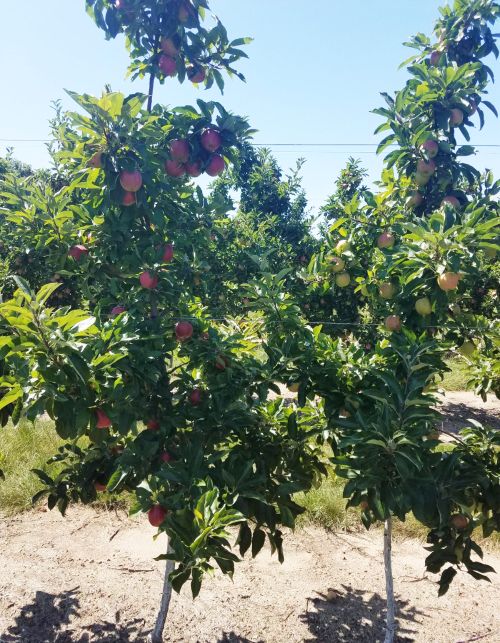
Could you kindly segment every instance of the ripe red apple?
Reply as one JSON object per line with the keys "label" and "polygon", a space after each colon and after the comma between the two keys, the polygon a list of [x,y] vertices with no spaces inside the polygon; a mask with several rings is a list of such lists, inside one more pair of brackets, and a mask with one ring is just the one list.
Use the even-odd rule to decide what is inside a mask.
{"label": "ripe red apple", "polygon": [[154,419],[150,419],[147,423],[146,426],[148,430],[151,430],[156,431],[160,429],[160,424],[158,420]]}
{"label": "ripe red apple", "polygon": [[169,159],[165,161],[165,170],[167,174],[171,177],[175,178],[179,178],[183,176],[186,172],[185,166],[174,160]]}
{"label": "ripe red apple", "polygon": [[202,391],[199,389],[195,388],[190,392],[189,397],[189,401],[192,406],[197,406],[201,404],[202,400]]}
{"label": "ripe red apple", "polygon": [[102,492],[106,491],[107,488],[105,484],[99,483],[101,482],[96,481],[95,483],[94,481],[94,487],[97,492]]}
{"label": "ripe red apple", "polygon": [[164,54],[174,59],[179,52],[179,48],[178,37],[173,36],[175,37],[163,38],[160,45],[162,50]]}
{"label": "ripe red apple", "polygon": [[211,128],[206,128],[201,136],[201,146],[207,151],[212,153],[218,150],[222,144],[222,140],[219,132]]}
{"label": "ripe red apple", "polygon": [[432,306],[430,301],[428,297],[424,297],[418,299],[415,304],[415,309],[417,313],[423,316],[431,315],[432,310]]}
{"label": "ripe red apple", "polygon": [[154,527],[158,527],[162,524],[166,517],[168,512],[160,505],[154,505],[148,512],[148,517],[150,524]]}
{"label": "ripe red apple", "polygon": [[210,160],[206,168],[206,173],[210,176],[214,177],[220,175],[224,171],[226,166],[223,158],[219,155],[213,155]]}
{"label": "ripe red apple", "polygon": [[176,324],[175,328],[175,332],[176,338],[180,341],[185,341],[191,338],[193,334],[193,327],[191,323],[187,321],[181,321]]}
{"label": "ripe red apple", "polygon": [[91,158],[88,163],[89,166],[95,168],[102,168],[102,152],[96,152]]}
{"label": "ripe red apple", "polygon": [[442,203],[441,201],[441,206],[443,206],[447,204],[453,207],[453,208],[457,208],[461,206],[460,202],[457,197],[451,195],[443,198]]}
{"label": "ripe red apple", "polygon": [[436,170],[436,163],[432,160],[428,160],[420,159],[417,164],[417,173],[420,174],[427,175],[431,176]]}
{"label": "ripe red apple", "polygon": [[437,282],[439,287],[444,291],[449,291],[453,290],[457,288],[461,276],[457,273],[451,272],[446,272],[438,276]]}
{"label": "ripe red apple", "polygon": [[120,173],[119,181],[122,187],[126,192],[137,192],[141,188],[142,184],[142,173],[138,170],[133,170],[131,171],[125,170]]}
{"label": "ripe red apple", "polygon": [[407,207],[415,208],[421,206],[424,200],[423,195],[418,191],[413,191],[408,198],[406,203]]}
{"label": "ripe red apple", "polygon": [[429,139],[425,141],[421,147],[422,151],[426,153],[429,158],[432,159],[436,157],[439,152],[439,145],[435,140]]}
{"label": "ripe red apple", "polygon": [[122,199],[122,205],[126,207],[133,205],[136,203],[136,196],[134,192],[132,192],[126,191],[123,196]]}
{"label": "ripe red apple", "polygon": [[179,7],[178,14],[178,18],[181,23],[185,23],[189,21],[190,17],[194,14],[194,10],[191,4],[187,0],[183,0],[183,1]]}
{"label": "ripe red apple", "polygon": [[438,66],[441,60],[442,54],[442,53],[436,50],[431,53],[429,60],[431,66]]}
{"label": "ripe red apple", "polygon": [[170,142],[170,154],[172,159],[180,163],[186,163],[189,159],[190,149],[188,141],[185,139],[175,139]]}
{"label": "ripe red apple", "polygon": [[338,273],[343,271],[345,267],[345,262],[342,258],[334,256],[328,258],[330,270],[335,273]]}
{"label": "ripe red apple", "polygon": [[418,187],[423,187],[429,183],[431,176],[430,174],[425,174],[418,172],[417,172],[415,176],[415,181]]}
{"label": "ripe red apple", "polygon": [[173,460],[174,459],[172,455],[169,452],[165,451],[160,456],[160,460],[161,458],[162,462],[167,463]]}
{"label": "ripe red apple", "polygon": [[151,289],[149,290],[155,289],[158,285],[159,280],[157,275],[152,275],[150,272],[146,271],[141,273],[139,278],[141,286],[146,289]]}
{"label": "ripe red apple", "polygon": [[395,243],[395,238],[393,234],[389,231],[385,231],[378,237],[377,241],[377,245],[379,249],[383,249],[392,248]]}
{"label": "ripe red apple", "polygon": [[68,253],[69,256],[73,257],[76,261],[80,260],[82,256],[84,256],[88,255],[89,251],[85,246],[81,245],[76,245],[71,247]]}
{"label": "ripe red apple", "polygon": [[348,272],[341,272],[343,273],[338,273],[335,278],[335,282],[338,287],[343,288],[347,287],[350,284],[351,278]]}
{"label": "ripe red apple", "polygon": [[158,64],[160,70],[164,75],[168,77],[174,77],[177,73],[177,64],[175,59],[171,56],[161,55]]}
{"label": "ripe red apple", "polygon": [[173,260],[174,254],[174,248],[173,244],[166,244],[164,247],[163,251],[162,260],[164,263],[168,263]]}
{"label": "ripe red apple", "polygon": [[400,331],[402,326],[400,317],[397,315],[389,315],[385,320],[385,328],[390,331]]}
{"label": "ripe red apple", "polygon": [[456,127],[461,125],[463,123],[464,119],[464,115],[463,111],[457,108],[452,108],[450,114],[450,124],[452,127]]}
{"label": "ripe red apple", "polygon": [[225,356],[221,355],[218,355],[216,359],[215,365],[216,369],[221,371],[225,371],[227,367],[229,367],[230,363],[229,359]]}
{"label": "ripe red apple", "polygon": [[451,526],[458,530],[462,530],[466,529],[469,524],[469,518],[462,514],[456,514],[451,517],[450,522]]}
{"label": "ripe red apple", "polygon": [[189,66],[186,71],[188,78],[192,83],[196,84],[201,83],[205,80],[206,76],[206,72],[204,68],[200,66]]}
{"label": "ripe red apple", "polygon": [[126,308],[122,306],[119,305],[114,307],[111,310],[111,315],[113,316],[117,316],[125,312],[126,312]]}
{"label": "ripe red apple", "polygon": [[96,428],[101,429],[106,429],[110,427],[111,427],[112,423],[110,419],[105,412],[100,409],[96,409]]}
{"label": "ripe red apple", "polygon": [[389,300],[393,298],[395,294],[396,290],[395,286],[391,283],[389,282],[385,282],[380,285],[379,290],[379,294],[380,294],[382,298]]}
{"label": "ripe red apple", "polygon": [[188,175],[194,178],[199,177],[202,173],[201,163],[197,161],[195,161],[190,163],[186,163],[185,168],[186,171]]}

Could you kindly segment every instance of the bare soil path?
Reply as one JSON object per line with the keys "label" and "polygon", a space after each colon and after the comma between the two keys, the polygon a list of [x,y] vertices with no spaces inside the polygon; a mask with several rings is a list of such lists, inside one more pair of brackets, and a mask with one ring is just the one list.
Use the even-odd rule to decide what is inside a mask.
{"label": "bare soil path", "polygon": [[[153,530],[141,519],[130,520],[123,514],[96,512],[88,508],[74,508],[65,520],[56,513],[37,510],[4,521],[0,557],[0,642],[33,643],[144,642],[155,615],[161,589],[162,566],[152,558],[164,550],[162,540],[152,541]],[[306,528],[285,537],[285,562],[282,566],[267,550],[254,560],[248,558],[238,566],[233,581],[217,573],[213,579],[207,578],[199,598],[193,602],[187,590],[175,595],[165,641],[188,643],[214,643],[377,642],[383,640],[384,586],[381,546],[381,531],[333,535],[316,528]],[[446,597],[438,599],[435,579],[424,573],[424,551],[420,542],[409,540],[395,544],[395,583],[398,599],[400,631],[398,640],[431,643],[500,642],[499,612],[500,582],[495,575],[492,584],[478,583],[461,573]],[[500,555],[486,555],[487,560],[500,571]],[[338,593],[332,602],[325,600],[329,587]]]}

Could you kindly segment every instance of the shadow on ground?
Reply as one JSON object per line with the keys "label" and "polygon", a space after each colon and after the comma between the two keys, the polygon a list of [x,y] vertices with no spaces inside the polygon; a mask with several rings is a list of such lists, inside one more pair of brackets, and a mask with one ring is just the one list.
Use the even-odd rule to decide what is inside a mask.
{"label": "shadow on ground", "polygon": [[[386,608],[385,599],[379,595],[360,590],[356,590],[342,584],[343,589],[338,591],[337,597],[330,601],[326,600],[326,595],[319,598],[309,599],[307,611],[300,616],[302,621],[306,623],[312,636],[303,642],[308,643],[376,643],[384,641],[385,633],[385,612]],[[414,607],[410,607],[406,601],[397,600],[398,618],[398,627],[396,641],[408,643],[414,641],[417,630],[412,627],[411,623],[418,623],[417,617],[423,618],[425,614]]]}
{"label": "shadow on ground", "polygon": [[456,432],[466,426],[469,418],[473,419],[484,425],[500,430],[500,417],[497,412],[487,409],[474,408],[464,403],[451,402],[447,401],[445,406],[441,409],[443,414],[444,426],[445,430]]}

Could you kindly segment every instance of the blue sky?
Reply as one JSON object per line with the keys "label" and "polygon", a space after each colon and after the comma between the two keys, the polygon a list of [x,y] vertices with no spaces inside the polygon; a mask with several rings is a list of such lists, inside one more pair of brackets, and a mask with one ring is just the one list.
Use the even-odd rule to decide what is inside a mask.
{"label": "blue sky", "polygon": [[[232,37],[251,36],[256,40],[246,49],[251,59],[240,64],[248,83],[228,79],[223,102],[227,108],[249,118],[252,126],[259,130],[254,140],[265,143],[347,143],[346,147],[322,149],[307,147],[272,148],[283,168],[289,168],[301,156],[305,157],[304,184],[312,207],[319,207],[332,190],[334,181],[349,155],[360,157],[374,180],[380,172],[381,162],[370,147],[354,147],[354,143],[375,143],[373,131],[380,120],[369,110],[381,104],[380,91],[393,91],[404,83],[407,74],[397,66],[411,53],[401,43],[417,30],[430,34],[441,0],[284,0],[211,0],[212,9],[221,17]],[[0,139],[38,139],[47,137],[52,100],[62,98],[65,106],[71,107],[71,100],[64,95],[64,88],[98,95],[106,83],[121,91],[146,91],[145,82],[130,83],[124,80],[127,58],[123,39],[107,42],[85,13],[83,0],[16,0],[3,13],[0,44],[4,97],[0,104]],[[188,83],[182,86],[172,80],[157,90],[155,100],[172,105],[193,102],[197,96],[220,99],[216,91],[197,91]],[[42,166],[48,162],[43,143],[20,143],[12,143],[17,157],[36,166]],[[483,132],[473,132],[472,139],[475,144],[500,143],[500,125],[491,115]],[[478,168],[490,167],[500,176],[500,149],[480,151],[475,161]],[[491,100],[500,105],[499,85],[491,89]],[[500,63],[493,61],[493,68],[499,76]],[[0,141],[0,154],[8,143]]]}

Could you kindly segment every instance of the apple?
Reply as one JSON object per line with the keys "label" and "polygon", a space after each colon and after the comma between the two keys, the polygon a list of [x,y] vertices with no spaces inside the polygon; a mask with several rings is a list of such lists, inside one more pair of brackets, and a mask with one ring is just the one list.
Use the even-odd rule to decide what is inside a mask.
{"label": "apple", "polygon": [[379,289],[379,293],[382,298],[389,300],[393,298],[395,294],[396,290],[395,286],[391,283],[389,282],[385,282],[380,285]]}
{"label": "apple", "polygon": [[177,73],[177,64],[175,59],[171,56],[161,55],[158,64],[160,70],[164,75],[168,77],[174,77]]}
{"label": "apple", "polygon": [[112,423],[110,419],[105,412],[100,409],[96,409],[96,428],[99,429],[106,429],[110,427],[111,427]]}
{"label": "apple", "polygon": [[199,389],[195,388],[190,392],[189,397],[189,401],[192,406],[198,406],[201,404],[202,400],[202,391]]}
{"label": "apple", "polygon": [[347,251],[350,250],[350,244],[346,239],[342,239],[337,243],[335,247],[335,251],[339,254],[342,254]]}
{"label": "apple", "polygon": [[176,324],[175,328],[175,332],[176,338],[180,341],[185,341],[191,338],[193,334],[193,327],[191,323],[187,321],[181,321]]}
{"label": "apple", "polygon": [[198,177],[202,174],[202,170],[201,163],[197,161],[193,161],[195,162],[187,163],[185,165],[185,169],[188,175],[194,178]]}
{"label": "apple", "polygon": [[450,291],[456,289],[458,285],[461,276],[457,273],[451,272],[446,272],[438,276],[437,281],[439,287],[444,291]]}
{"label": "apple", "polygon": [[390,331],[400,331],[402,326],[400,317],[397,315],[389,315],[385,320],[385,328]]}
{"label": "apple", "polygon": [[91,158],[88,163],[89,166],[95,168],[102,168],[102,152],[96,152]]}
{"label": "apple", "polygon": [[146,271],[141,273],[139,278],[141,286],[146,289],[151,289],[149,290],[155,289],[158,285],[159,280],[157,275],[152,275],[150,272]]}
{"label": "apple", "polygon": [[469,524],[469,518],[462,514],[456,514],[451,517],[450,522],[451,526],[458,530],[462,530],[466,529]]}
{"label": "apple", "polygon": [[415,309],[417,313],[423,316],[431,315],[432,310],[432,306],[430,301],[428,297],[424,297],[418,299],[415,304]]}
{"label": "apple", "polygon": [[442,54],[442,53],[436,50],[430,54],[429,61],[431,66],[438,66],[441,60]]}
{"label": "apple", "polygon": [[343,288],[347,287],[350,284],[351,280],[349,273],[345,272],[341,272],[343,273],[338,273],[335,278],[335,282],[338,287]]}
{"label": "apple", "polygon": [[457,197],[453,196],[454,195],[451,195],[444,197],[442,201],[441,202],[441,206],[445,206],[447,204],[453,207],[454,208],[459,208],[461,204]]}
{"label": "apple", "polygon": [[426,153],[429,158],[432,159],[436,157],[439,152],[439,145],[434,139],[429,139],[423,143],[421,147],[422,151]]}
{"label": "apple", "polygon": [[457,108],[453,108],[450,112],[450,126],[455,127],[459,126],[463,123],[464,119],[464,115],[463,111]]}
{"label": "apple", "polygon": [[133,205],[136,203],[136,196],[134,192],[126,191],[125,192],[122,198],[122,205],[126,207]]}
{"label": "apple", "polygon": [[379,249],[385,249],[392,248],[395,243],[395,237],[391,232],[385,231],[378,237],[377,241],[377,245]]}
{"label": "apple", "polygon": [[218,355],[216,359],[215,365],[216,369],[221,371],[225,371],[227,367],[229,367],[230,363],[229,359],[225,356],[221,355]]}
{"label": "apple", "polygon": [[147,423],[146,426],[148,430],[151,430],[156,431],[160,429],[160,424],[158,420],[154,419],[150,419]]}
{"label": "apple", "polygon": [[226,165],[224,160],[222,156],[218,155],[213,155],[210,160],[206,168],[206,173],[210,176],[214,177],[220,175],[225,169]]}
{"label": "apple", "polygon": [[212,128],[208,128],[203,131],[201,138],[201,146],[207,151],[211,153],[215,152],[221,147],[222,141],[221,137],[218,131]]}
{"label": "apple", "polygon": [[78,261],[80,260],[82,256],[84,256],[88,255],[89,251],[85,246],[81,245],[76,245],[71,247],[68,253],[68,255]]}
{"label": "apple", "polygon": [[150,524],[154,527],[158,527],[162,524],[166,517],[168,512],[162,506],[157,504],[152,507],[148,512],[148,517]]}
{"label": "apple", "polygon": [[420,159],[417,164],[417,174],[429,175],[430,177],[436,170],[436,163],[432,160],[428,160]]}
{"label": "apple", "polygon": [[362,499],[359,504],[359,506],[362,511],[366,511],[369,507],[369,504],[367,500],[366,499]]}
{"label": "apple", "polygon": [[169,159],[165,161],[165,171],[168,176],[175,178],[179,178],[185,175],[186,171],[186,167],[175,160]]}
{"label": "apple", "polygon": [[174,254],[174,248],[173,244],[166,244],[164,247],[162,256],[162,260],[164,263],[168,263],[173,260]]}
{"label": "apple", "polygon": [[94,487],[97,492],[102,492],[106,491],[107,488],[106,485],[97,481],[95,482],[94,483]]}
{"label": "apple", "polygon": [[206,72],[204,68],[199,66],[189,66],[186,71],[188,78],[192,83],[197,84],[201,83],[205,80],[206,76]]}
{"label": "apple", "polygon": [[120,173],[119,181],[121,186],[126,192],[130,192],[135,193],[141,188],[142,184],[142,173],[138,170],[133,170],[131,171],[125,170]]}
{"label": "apple", "polygon": [[167,463],[173,460],[174,459],[172,455],[169,452],[165,451],[160,456],[160,460],[161,458],[162,462]]}
{"label": "apple", "polygon": [[180,163],[186,163],[189,159],[190,150],[189,143],[186,139],[175,139],[170,142],[170,154],[172,159]]}
{"label": "apple", "polygon": [[[430,440],[438,441],[440,440],[440,436],[439,431],[435,430],[437,431],[432,431],[426,435],[427,439]],[[423,392],[425,392],[423,393],[428,392],[424,389],[428,387],[424,387]]]}
{"label": "apple", "polygon": [[345,261],[339,257],[333,256],[328,259],[330,266],[330,270],[335,273],[341,272],[344,270],[345,266]]}
{"label": "apple", "polygon": [[164,54],[170,57],[174,58],[179,52],[179,39],[177,35],[173,37],[163,38],[161,41],[160,46]]}
{"label": "apple", "polygon": [[190,18],[193,14],[193,8],[191,4],[186,0],[184,0],[179,7],[178,14],[178,18],[181,23],[185,23],[189,21]]}
{"label": "apple", "polygon": [[424,200],[423,196],[420,192],[416,190],[412,192],[408,198],[406,203],[407,207],[415,208],[421,206]]}
{"label": "apple", "polygon": [[300,387],[300,383],[299,382],[296,382],[289,384],[287,387],[289,391],[293,393],[297,393],[298,392]]}
{"label": "apple", "polygon": [[415,181],[418,187],[423,187],[429,183],[431,176],[430,174],[425,174],[418,172],[417,172],[415,176]]}
{"label": "apple", "polygon": [[126,308],[120,305],[117,305],[111,309],[111,315],[113,316],[117,316],[125,312],[126,312]]}
{"label": "apple", "polygon": [[462,355],[466,357],[470,357],[476,352],[476,348],[475,344],[471,341],[467,340],[469,341],[466,341],[460,346],[459,351]]}

